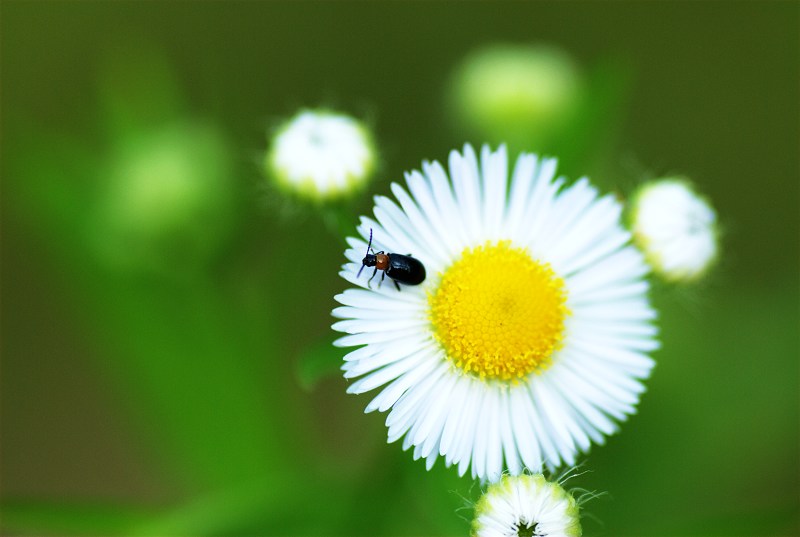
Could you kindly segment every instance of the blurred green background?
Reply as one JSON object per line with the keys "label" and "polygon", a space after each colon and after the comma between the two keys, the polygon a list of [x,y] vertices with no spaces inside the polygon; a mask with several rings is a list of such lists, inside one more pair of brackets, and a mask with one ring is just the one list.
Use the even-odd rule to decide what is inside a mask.
{"label": "blurred green background", "polygon": [[[454,108],[451,81],[456,68],[472,51],[493,43],[547,44],[574,60],[584,93],[571,126],[555,135],[530,136],[527,149],[561,156],[560,170],[573,178],[586,173],[605,190],[626,194],[641,180],[673,173],[689,175],[717,207],[724,231],[722,260],[708,280],[688,288],[657,285],[652,296],[661,313],[663,349],[637,414],[604,446],[595,446],[576,485],[609,493],[587,505],[586,535],[800,535],[799,284],[800,8],[796,2],[603,3],[21,2],[5,0],[1,7],[2,111],[2,328],[0,516],[3,534],[118,535],[468,535],[471,511],[462,508],[479,494],[479,487],[439,464],[429,473],[397,445],[385,446],[384,414],[361,414],[370,396],[348,396],[338,369],[341,353],[330,348],[333,295],[342,290],[343,238],[331,221],[353,227],[376,195],[426,159],[441,159],[465,141],[497,143],[498,133],[469,131]],[[265,180],[260,165],[269,134],[280,120],[305,107],[324,106],[352,114],[374,127],[382,168],[363,196],[331,208],[285,199]],[[171,183],[149,182],[153,168]],[[511,146],[526,147],[524,132]]]}

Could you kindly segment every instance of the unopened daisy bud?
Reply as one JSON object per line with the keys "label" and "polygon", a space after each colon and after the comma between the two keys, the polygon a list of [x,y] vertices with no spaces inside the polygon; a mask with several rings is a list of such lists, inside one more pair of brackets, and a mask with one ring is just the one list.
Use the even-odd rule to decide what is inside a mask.
{"label": "unopened daisy bud", "polygon": [[93,226],[94,240],[102,257],[114,267],[134,270],[180,271],[203,263],[212,257],[226,238],[232,227],[236,193],[232,173],[229,147],[219,132],[211,126],[192,122],[187,122],[161,128],[124,141],[110,165],[106,190],[103,194],[99,208],[97,225]]}
{"label": "unopened daisy bud", "polygon": [[369,130],[360,122],[349,116],[322,110],[304,110],[282,125],[275,134],[265,160],[266,171],[280,187],[309,199],[319,200],[343,197],[358,191],[372,175],[377,163],[376,151]]}
{"label": "unopened daisy bud", "polygon": [[547,481],[540,473],[532,475],[505,476],[502,480],[489,486],[475,507],[475,518],[472,524],[472,536],[480,537],[580,536],[582,532],[579,517],[579,508],[575,499],[557,483]]}
{"label": "unopened daisy bud", "polygon": [[576,65],[566,53],[557,48],[545,46],[494,45],[479,50],[467,57],[454,76],[452,90],[452,106],[457,119],[466,129],[495,142],[503,141],[535,147],[548,141],[574,117],[582,90],[582,80]]}
{"label": "unopened daisy bud", "polygon": [[672,178],[646,183],[633,196],[630,211],[630,223],[635,242],[645,254],[647,260],[657,274],[669,281],[684,282],[695,280],[704,275],[717,257],[718,249],[718,233],[716,213],[709,203],[695,191],[692,185],[684,179]]}

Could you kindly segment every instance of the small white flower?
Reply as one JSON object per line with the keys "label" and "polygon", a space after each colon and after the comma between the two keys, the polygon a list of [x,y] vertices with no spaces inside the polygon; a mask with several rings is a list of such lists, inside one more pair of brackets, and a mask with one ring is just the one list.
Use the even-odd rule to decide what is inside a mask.
{"label": "small white flower", "polygon": [[473,537],[525,537],[540,536],[555,537],[580,536],[582,532],[579,517],[579,508],[576,500],[557,483],[549,482],[540,474],[528,475],[524,474],[519,476],[504,476],[502,480],[489,486],[476,505],[472,531]]}
{"label": "small white flower", "polygon": [[718,235],[716,213],[708,202],[697,194],[689,182],[681,179],[664,179],[643,185],[633,197],[631,204],[631,226],[635,242],[645,254],[647,260],[659,275],[669,281],[691,281],[703,276],[716,259],[718,251]]}
{"label": "small white flower", "polygon": [[[348,238],[347,263],[340,274],[356,287],[335,297],[342,304],[332,314],[342,319],[332,327],[348,334],[335,342],[341,347],[360,346],[345,357],[345,378],[359,378],[348,387],[348,393],[361,393],[383,387],[365,411],[390,411],[386,421],[390,443],[404,437],[403,449],[413,448],[414,458],[426,458],[429,469],[440,455],[448,466],[456,464],[462,476],[470,466],[473,477],[496,480],[506,467],[511,474],[574,463],[577,452],[588,450],[592,442],[602,443],[635,408],[654,363],[647,353],[657,348],[655,314],[648,301],[647,265],[620,224],[621,207],[612,196],[600,197],[585,178],[566,188],[563,179],[555,179],[556,161],[521,154],[510,177],[505,146],[493,153],[484,145],[480,160],[468,144],[462,154],[452,151],[449,160],[449,175],[438,162],[423,162],[423,171],[406,174],[409,193],[396,183],[391,186],[399,204],[379,195],[375,200],[375,220],[363,216],[358,229],[363,239]],[[371,229],[374,233],[373,250],[412,255],[423,263],[428,277],[419,285],[367,284],[373,268],[358,278]]]}
{"label": "small white flower", "polygon": [[370,177],[376,165],[376,153],[371,136],[366,127],[352,117],[331,112],[304,110],[284,124],[275,135],[265,163],[269,173],[282,186],[291,191],[312,199],[334,198],[350,194],[364,184]]}

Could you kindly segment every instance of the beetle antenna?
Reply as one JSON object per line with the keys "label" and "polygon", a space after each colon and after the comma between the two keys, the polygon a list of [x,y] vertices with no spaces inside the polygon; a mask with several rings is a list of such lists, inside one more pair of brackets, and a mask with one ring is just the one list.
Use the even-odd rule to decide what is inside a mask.
{"label": "beetle antenna", "polygon": [[[371,227],[370,230],[370,236],[368,245],[365,256],[368,255],[370,250],[373,233],[373,231]],[[360,275],[366,265],[362,262],[362,265],[357,274],[357,278],[361,276]]]}

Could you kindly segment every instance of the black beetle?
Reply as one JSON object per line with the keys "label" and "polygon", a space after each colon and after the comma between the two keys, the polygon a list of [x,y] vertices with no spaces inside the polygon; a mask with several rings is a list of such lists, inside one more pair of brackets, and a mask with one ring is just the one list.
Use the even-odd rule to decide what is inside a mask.
{"label": "black beetle", "polygon": [[371,255],[372,229],[370,229],[370,237],[366,254],[362,261],[362,265],[356,277],[359,277],[365,266],[371,267],[375,267],[375,271],[368,281],[368,285],[375,276],[378,270],[382,270],[383,274],[380,282],[382,283],[387,275],[391,278],[399,292],[400,288],[399,283],[403,283],[409,285],[417,285],[421,283],[425,280],[426,274],[424,266],[420,261],[410,255],[405,255],[390,253],[378,252]]}

